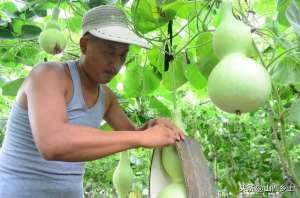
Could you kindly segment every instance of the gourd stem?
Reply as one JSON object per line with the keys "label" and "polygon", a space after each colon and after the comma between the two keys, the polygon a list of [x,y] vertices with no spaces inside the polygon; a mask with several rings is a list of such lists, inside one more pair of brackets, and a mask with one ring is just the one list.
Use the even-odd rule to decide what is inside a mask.
{"label": "gourd stem", "polygon": [[51,20],[56,21],[58,20],[59,14],[60,11],[58,7],[56,7],[53,9],[52,18]]}

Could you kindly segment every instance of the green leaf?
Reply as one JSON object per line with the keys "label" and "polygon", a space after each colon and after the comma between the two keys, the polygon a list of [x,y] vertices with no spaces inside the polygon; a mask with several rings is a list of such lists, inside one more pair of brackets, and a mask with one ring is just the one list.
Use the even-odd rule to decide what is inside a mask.
{"label": "green leaf", "polygon": [[10,13],[14,13],[17,12],[17,7],[14,3],[10,2],[5,2],[1,4],[0,7],[2,9]]}
{"label": "green leaf", "polygon": [[11,39],[15,38],[9,29],[5,27],[1,27],[0,25],[0,39]]}
{"label": "green leaf", "polygon": [[77,15],[76,15],[72,17],[67,19],[70,30],[74,32],[80,32],[81,28],[81,25],[82,17],[81,17]]}
{"label": "green leaf", "polygon": [[300,124],[300,99],[298,99],[294,101],[291,106],[289,112],[288,116],[288,120],[297,124]]}
{"label": "green leaf", "polygon": [[197,89],[201,89],[205,87],[207,84],[207,80],[201,73],[198,68],[197,64],[188,64],[185,72],[185,76],[187,79],[191,84],[191,85]]}
{"label": "green leaf", "polygon": [[286,13],[286,16],[289,22],[293,28],[299,39],[300,42],[300,7],[297,8],[297,5],[295,0],[293,0]]}
{"label": "green leaf", "polygon": [[286,12],[288,8],[291,3],[292,0],[277,0],[277,7],[278,15],[277,17],[278,21],[281,25],[288,26],[289,26],[288,20],[287,20],[286,16]]}
{"label": "green leaf", "polygon": [[47,15],[47,9],[45,8],[44,7],[42,4],[40,4],[38,5],[33,8],[33,11],[37,16],[42,17],[46,17]]}
{"label": "green leaf", "polygon": [[100,129],[108,132],[109,131],[113,131],[113,130],[109,124],[105,122],[104,124],[100,126]]}
{"label": "green leaf", "polygon": [[277,83],[285,85],[294,84],[299,84],[300,82],[300,63],[290,56],[288,56],[284,58],[275,66],[274,67],[271,72],[272,79]]}
{"label": "green leaf", "polygon": [[157,12],[156,8],[156,4],[155,0],[144,0],[142,1],[134,1],[134,2],[131,8],[132,15],[133,21],[135,28],[141,32],[142,33],[146,33],[151,31],[159,27],[158,18],[155,14],[155,12]]}
{"label": "green leaf", "polygon": [[37,63],[39,57],[37,55],[40,51],[40,50],[32,46],[22,46],[22,48],[18,51],[16,55],[16,59],[18,59],[18,61],[26,65],[33,65]]}
{"label": "green leaf", "polygon": [[181,4],[181,0],[176,1],[172,2],[164,3],[160,5],[157,4],[156,0],[145,0],[141,1],[134,1],[133,5],[131,6],[131,10],[134,26],[134,27],[142,33],[147,33],[156,29],[157,28],[162,26],[175,17],[178,6],[180,7],[182,3]]}
{"label": "green leaf", "polygon": [[2,86],[2,94],[6,96],[16,96],[17,93],[19,88],[22,84],[25,78],[20,78],[15,80],[14,80],[7,83]]}
{"label": "green leaf", "polygon": [[178,7],[177,14],[180,18],[187,19],[189,19],[196,15],[198,10],[203,7],[203,1],[180,1],[180,7]]}
{"label": "green leaf", "polygon": [[22,33],[20,37],[26,39],[30,39],[38,37],[42,30],[38,26],[30,25],[23,25],[21,29],[21,31]]}
{"label": "green leaf", "polygon": [[138,64],[134,63],[128,65],[125,72],[124,85],[124,90],[127,96],[130,97],[136,97],[140,95],[142,91],[142,77],[141,79],[142,73],[142,69]]}
{"label": "green leaf", "polygon": [[184,56],[183,54],[176,56],[175,60],[171,61],[170,64],[169,70],[167,72],[163,73],[163,85],[169,90],[173,91],[180,87],[182,85],[187,81],[184,74],[186,65]]}
{"label": "green leaf", "polygon": [[288,142],[289,144],[296,145],[294,146],[300,145],[300,134],[298,133],[293,136],[289,137]]}
{"label": "green leaf", "polygon": [[253,10],[259,14],[260,16],[267,17],[272,17],[276,14],[277,8],[276,4],[274,0],[262,0],[254,2],[253,6]]}
{"label": "green leaf", "polygon": [[212,33],[208,32],[206,32],[201,34],[200,34],[198,38],[196,43],[197,49],[196,48],[197,61],[199,65],[199,68],[202,74],[207,78],[212,70],[218,62],[218,58],[215,55],[213,50],[212,39]]}
{"label": "green leaf", "polygon": [[150,103],[149,106],[157,111],[160,116],[165,117],[170,117],[171,115],[171,111],[161,102],[154,96],[153,95],[150,99]]}
{"label": "green leaf", "polygon": [[145,94],[149,94],[156,90],[158,87],[160,83],[160,80],[156,75],[151,68],[147,67],[145,67],[144,70],[144,79],[143,77],[144,85],[144,92]]}
{"label": "green leaf", "polygon": [[159,71],[161,73],[165,72],[164,71],[164,55],[160,50],[159,48],[153,48],[147,51],[147,56],[151,64],[156,67]]}

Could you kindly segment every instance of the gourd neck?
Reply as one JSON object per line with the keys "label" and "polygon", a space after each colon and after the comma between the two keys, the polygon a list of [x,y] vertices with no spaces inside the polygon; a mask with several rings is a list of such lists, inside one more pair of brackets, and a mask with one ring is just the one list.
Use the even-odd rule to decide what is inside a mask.
{"label": "gourd neck", "polygon": [[222,20],[233,19],[234,19],[234,17],[232,13],[232,2],[230,0],[226,0],[222,2],[220,9],[221,9],[220,13]]}
{"label": "gourd neck", "polygon": [[120,164],[129,164],[128,151],[123,151],[122,153],[121,151],[120,158]]}

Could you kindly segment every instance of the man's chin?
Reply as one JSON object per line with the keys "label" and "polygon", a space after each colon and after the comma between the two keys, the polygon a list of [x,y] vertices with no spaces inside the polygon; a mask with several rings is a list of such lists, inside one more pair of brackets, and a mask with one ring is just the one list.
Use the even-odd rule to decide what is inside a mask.
{"label": "man's chin", "polygon": [[98,83],[103,84],[109,83],[114,77],[115,76],[112,76],[110,77],[106,76],[104,77],[100,79],[99,79]]}

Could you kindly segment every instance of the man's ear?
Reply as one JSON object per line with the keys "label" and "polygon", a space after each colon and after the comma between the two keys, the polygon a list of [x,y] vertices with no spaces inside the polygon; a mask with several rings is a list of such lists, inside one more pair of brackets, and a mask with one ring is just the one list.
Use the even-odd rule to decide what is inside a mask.
{"label": "man's ear", "polygon": [[81,53],[85,55],[86,53],[88,42],[88,38],[84,37],[81,37],[80,40],[80,45]]}

